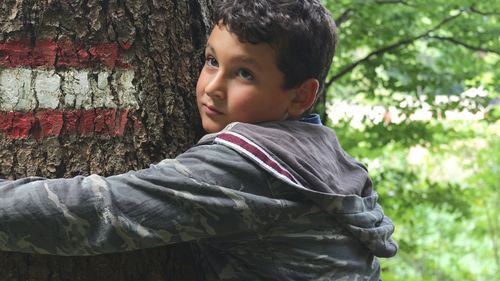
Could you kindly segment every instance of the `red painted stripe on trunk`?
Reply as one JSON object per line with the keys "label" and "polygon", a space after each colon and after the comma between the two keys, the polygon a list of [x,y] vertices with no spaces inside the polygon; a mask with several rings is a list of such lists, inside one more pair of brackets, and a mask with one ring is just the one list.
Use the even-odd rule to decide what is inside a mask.
{"label": "red painted stripe on trunk", "polygon": [[95,110],[75,110],[67,111],[47,110],[36,112],[0,112],[0,133],[9,138],[16,139],[26,139],[31,137],[37,139],[52,137],[63,135],[77,135],[81,136],[98,135],[122,136],[129,124],[135,129],[139,129],[140,123],[136,117],[128,110],[106,109],[97,109]]}
{"label": "red painted stripe on trunk", "polygon": [[81,43],[69,41],[61,41],[55,42],[46,40],[36,41],[34,44],[27,40],[0,43],[0,67],[8,68],[21,67],[46,67],[50,68],[57,67],[63,67],[86,68],[100,66],[104,66],[111,69],[116,67],[125,68],[129,67],[124,58],[124,54],[131,46],[127,44],[105,43],[94,45],[85,45]]}

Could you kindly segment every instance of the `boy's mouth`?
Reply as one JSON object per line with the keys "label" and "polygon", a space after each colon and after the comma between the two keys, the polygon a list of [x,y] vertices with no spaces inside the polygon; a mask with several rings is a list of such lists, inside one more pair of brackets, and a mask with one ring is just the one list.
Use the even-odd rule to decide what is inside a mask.
{"label": "boy's mouth", "polygon": [[215,108],[214,106],[208,105],[207,104],[203,104],[202,107],[204,112],[209,115],[222,115],[223,113]]}

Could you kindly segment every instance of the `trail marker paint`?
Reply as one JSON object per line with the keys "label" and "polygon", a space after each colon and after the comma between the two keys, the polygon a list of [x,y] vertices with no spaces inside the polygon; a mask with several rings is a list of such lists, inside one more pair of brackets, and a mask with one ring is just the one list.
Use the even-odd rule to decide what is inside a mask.
{"label": "trail marker paint", "polygon": [[5,137],[16,139],[23,139],[32,137],[37,139],[55,136],[74,134],[81,136],[86,136],[94,134],[100,135],[121,136],[130,122],[134,129],[141,125],[133,113],[139,106],[139,94],[133,83],[134,72],[124,59],[125,51],[131,46],[107,43],[90,46],[69,41],[55,42],[44,40],[32,44],[28,41],[5,42],[0,44],[0,133]]}

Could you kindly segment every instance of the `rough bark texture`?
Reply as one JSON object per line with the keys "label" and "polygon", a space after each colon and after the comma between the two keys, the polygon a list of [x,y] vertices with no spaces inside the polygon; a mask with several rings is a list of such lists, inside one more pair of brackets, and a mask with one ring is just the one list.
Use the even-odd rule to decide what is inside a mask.
{"label": "rough bark texture", "polygon": [[[210,27],[211,0],[0,0],[0,73],[2,77],[0,88],[0,177],[9,179],[36,175],[50,178],[92,174],[111,175],[145,167],[162,159],[176,156],[196,141],[198,124],[194,90],[206,37]],[[190,280],[194,275],[187,245],[180,244],[161,248],[92,257],[61,257],[0,252],[0,280]],[[128,98],[122,98],[116,75],[121,67],[132,75],[128,82]],[[23,72],[31,76],[29,90],[12,89],[20,85],[9,81],[20,81]],[[85,71],[85,83],[68,77],[72,70]],[[89,93],[88,98],[78,101],[80,91],[74,88],[85,84]],[[98,112],[110,104],[115,107],[111,117]],[[19,102],[12,103],[13,94],[19,93]],[[50,79],[43,80],[41,72],[50,74]],[[68,114],[76,114],[72,124]],[[50,51],[40,51],[43,44]],[[108,73],[101,77],[104,68]],[[56,93],[49,97],[47,91]],[[85,113],[90,117],[84,120]]]}

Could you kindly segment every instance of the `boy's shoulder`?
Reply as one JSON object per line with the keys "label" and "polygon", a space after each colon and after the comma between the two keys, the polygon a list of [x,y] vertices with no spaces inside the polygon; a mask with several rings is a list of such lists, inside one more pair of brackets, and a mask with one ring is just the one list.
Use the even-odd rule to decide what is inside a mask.
{"label": "boy's shoulder", "polygon": [[282,180],[295,186],[326,193],[342,194],[347,195],[354,194],[358,195],[371,193],[371,185],[366,185],[368,174],[365,167],[343,150],[333,130],[322,125],[295,120],[287,120],[255,124],[241,123],[232,123],[219,133],[208,135],[203,138],[199,144],[220,145],[220,149],[228,148],[236,151],[244,158],[263,168]]}

